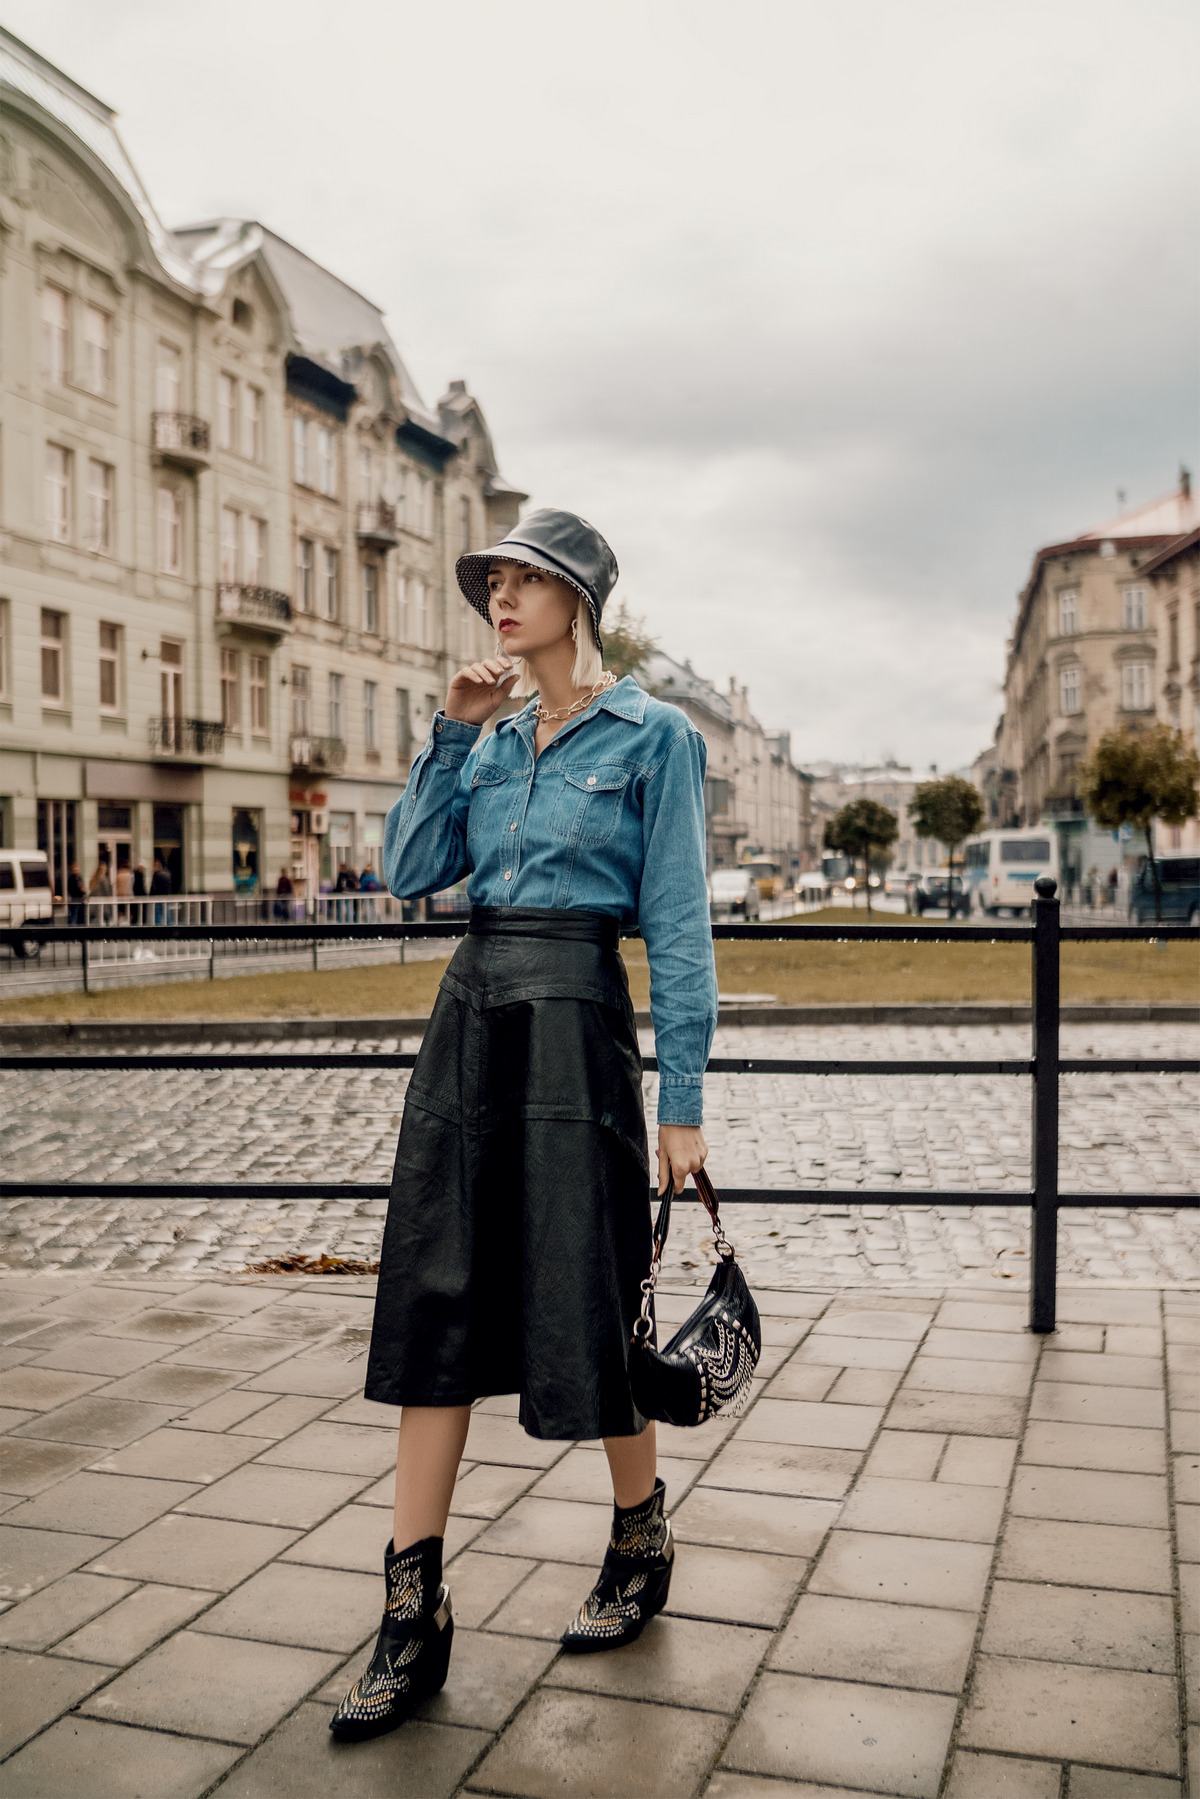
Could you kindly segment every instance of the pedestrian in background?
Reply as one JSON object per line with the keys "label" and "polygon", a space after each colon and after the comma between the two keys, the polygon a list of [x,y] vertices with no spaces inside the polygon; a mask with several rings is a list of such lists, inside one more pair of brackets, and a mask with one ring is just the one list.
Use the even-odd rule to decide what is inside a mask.
{"label": "pedestrian in background", "polygon": [[276,920],[285,921],[290,919],[294,885],[286,869],[281,868],[277,882],[274,915]]}
{"label": "pedestrian in background", "polygon": [[[475,1399],[519,1393],[521,1424],[536,1439],[604,1441],[615,1496],[610,1540],[597,1583],[561,1639],[567,1652],[606,1650],[630,1642],[666,1603],[675,1553],[652,1425],[635,1407],[628,1375],[629,1345],[651,1259],[649,1172],[636,1023],[617,943],[621,926],[639,926],[648,954],[659,1079],[659,1192],[703,1167],[702,1082],[716,1020],[717,992],[705,879],[704,740],[682,712],[602,669],[601,611],[618,575],[612,551],[590,524],[567,512],[534,511],[495,549],[458,558],[462,594],[498,630],[499,654],[458,671],[384,832],[383,869],[389,891],[404,899],[441,892],[469,875],[470,925],[443,978],[407,1093],[386,1224],[365,1395],[400,1408],[393,1536],[384,1557],[386,1601],[374,1656],[330,1720],[335,1736],[354,1739],[388,1731],[445,1682],[454,1627],[441,1563],[448,1512]],[[537,698],[484,737],[480,730],[514,692]]]}
{"label": "pedestrian in background", "polygon": [[[159,857],[155,855],[150,885],[150,894],[154,897],[172,895],[173,885],[170,874]],[[161,925],[170,910],[157,902],[154,907],[154,925]]]}
{"label": "pedestrian in background", "polygon": [[67,882],[68,912],[68,925],[85,924],[87,891],[84,884],[78,862],[73,861],[70,865]]}

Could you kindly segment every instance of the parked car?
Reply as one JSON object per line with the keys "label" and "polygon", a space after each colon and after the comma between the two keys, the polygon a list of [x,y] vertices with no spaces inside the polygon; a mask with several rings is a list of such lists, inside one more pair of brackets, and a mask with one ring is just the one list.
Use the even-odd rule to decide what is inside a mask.
{"label": "parked car", "polygon": [[[1183,853],[1169,853],[1156,858],[1161,886],[1161,917],[1163,922],[1184,922],[1195,925],[1200,919],[1200,856]],[[1142,925],[1157,923],[1154,873],[1150,860],[1145,858],[1130,885],[1129,915],[1132,922]]]}
{"label": "parked car", "polygon": [[713,920],[724,917],[754,919],[760,917],[760,895],[754,869],[748,866],[714,870],[709,880],[710,913]]}
{"label": "parked car", "polygon": [[[53,922],[53,893],[47,854],[41,851],[0,850],[0,926],[9,927],[39,920],[49,923]],[[36,957],[40,952],[40,946],[34,939],[13,945],[13,951],[19,958]]]}
{"label": "parked car", "polygon": [[952,919],[956,914],[967,918],[970,910],[970,902],[961,877],[956,875],[951,879],[945,871],[932,871],[923,875],[912,883],[906,895],[906,911],[920,915],[927,910],[945,908]]}

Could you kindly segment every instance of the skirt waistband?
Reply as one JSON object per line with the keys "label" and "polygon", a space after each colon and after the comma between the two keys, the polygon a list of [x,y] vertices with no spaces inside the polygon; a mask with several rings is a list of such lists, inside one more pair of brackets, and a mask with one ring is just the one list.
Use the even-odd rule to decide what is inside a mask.
{"label": "skirt waistband", "polygon": [[615,949],[619,939],[619,922],[614,916],[571,909],[541,908],[501,908],[472,906],[468,928],[469,935],[527,937],[592,943]]}

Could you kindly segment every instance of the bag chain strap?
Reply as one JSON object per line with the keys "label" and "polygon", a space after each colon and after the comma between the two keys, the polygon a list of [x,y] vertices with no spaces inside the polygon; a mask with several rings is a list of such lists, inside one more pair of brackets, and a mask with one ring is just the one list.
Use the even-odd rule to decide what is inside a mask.
{"label": "bag chain strap", "polygon": [[[673,1185],[669,1183],[661,1203],[652,1238],[652,1258],[648,1275],[640,1284],[643,1297],[640,1312],[633,1326],[633,1341],[647,1342],[653,1328],[652,1307],[669,1231]],[[718,1255],[725,1261],[735,1260],[735,1252],[725,1233],[719,1214],[719,1203],[715,1190],[707,1173],[702,1168],[694,1172],[693,1179],[699,1196],[709,1216]]]}

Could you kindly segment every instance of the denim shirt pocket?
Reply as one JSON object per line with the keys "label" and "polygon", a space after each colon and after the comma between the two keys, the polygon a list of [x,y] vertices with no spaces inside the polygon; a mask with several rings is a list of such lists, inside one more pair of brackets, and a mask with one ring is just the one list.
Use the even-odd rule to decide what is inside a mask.
{"label": "denim shirt pocket", "polygon": [[480,856],[496,838],[511,798],[514,772],[489,761],[479,765],[473,774],[467,815],[466,844],[472,866],[477,866]]}
{"label": "denim shirt pocket", "polygon": [[621,816],[624,795],[631,778],[631,769],[617,764],[567,769],[562,770],[562,785],[549,815],[548,828],[552,836],[562,841],[597,847],[607,843],[616,830]]}

